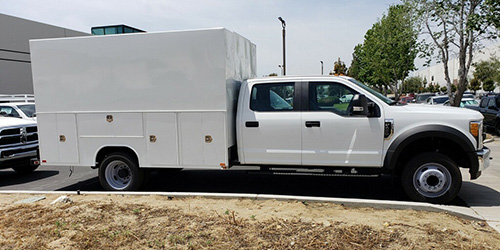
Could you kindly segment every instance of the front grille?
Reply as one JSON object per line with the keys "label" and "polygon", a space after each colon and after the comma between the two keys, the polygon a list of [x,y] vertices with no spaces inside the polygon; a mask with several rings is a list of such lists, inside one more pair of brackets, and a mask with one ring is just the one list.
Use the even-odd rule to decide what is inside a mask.
{"label": "front grille", "polygon": [[32,127],[27,127],[26,130],[27,133],[36,133],[37,131],[37,127],[35,126],[30,126]]}
{"label": "front grille", "polygon": [[0,136],[9,135],[19,135],[21,134],[20,129],[21,128],[9,128],[7,129],[2,129],[0,132]]}
{"label": "front grille", "polygon": [[24,127],[10,128],[0,129],[0,147],[2,148],[16,146],[38,142],[37,126],[28,126]]}

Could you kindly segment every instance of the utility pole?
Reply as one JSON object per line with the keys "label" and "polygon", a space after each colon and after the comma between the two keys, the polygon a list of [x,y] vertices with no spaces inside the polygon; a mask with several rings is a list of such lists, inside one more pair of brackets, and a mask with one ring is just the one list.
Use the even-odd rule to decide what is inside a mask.
{"label": "utility pole", "polygon": [[282,23],[282,27],[283,47],[283,62],[282,66],[283,70],[283,74],[285,77],[286,73],[286,58],[285,41],[285,32],[286,24],[284,20],[280,17],[278,17],[278,20]]}

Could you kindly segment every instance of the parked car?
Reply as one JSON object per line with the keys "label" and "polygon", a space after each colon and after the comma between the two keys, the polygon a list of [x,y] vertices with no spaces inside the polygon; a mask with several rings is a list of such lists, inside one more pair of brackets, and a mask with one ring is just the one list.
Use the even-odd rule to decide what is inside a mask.
{"label": "parked car", "polygon": [[0,103],[0,114],[2,114],[2,116],[11,117],[21,118],[27,120],[32,120],[36,121],[36,110],[35,105],[34,103],[22,102],[14,102],[10,103]]}
{"label": "parked car", "polygon": [[26,174],[33,172],[38,166],[37,156],[38,144],[38,134],[36,121],[31,120],[31,121],[22,119],[7,117],[0,117],[0,169],[10,168],[14,169],[17,173]]}
{"label": "parked car", "polygon": [[447,96],[431,96],[426,100],[426,104],[435,105],[442,105],[450,98]]}
{"label": "parked car", "polygon": [[[478,100],[477,100],[473,98],[462,98],[460,104],[459,108],[463,108],[468,105],[471,106],[478,106],[479,104]],[[442,105],[445,106],[450,106],[449,100],[448,100]]]}
{"label": "parked car", "polygon": [[404,104],[410,103],[413,102],[414,98],[415,97],[407,96],[403,96],[405,97],[401,97],[399,101],[399,103]]}
{"label": "parked car", "polygon": [[466,108],[467,108],[479,111],[484,117],[484,125],[488,128],[494,128],[496,133],[500,136],[500,94],[495,96],[486,96],[481,99],[479,106],[473,106],[467,105]]}
{"label": "parked car", "polygon": [[418,103],[425,103],[428,98],[432,96],[436,96],[435,95],[434,93],[421,93],[416,95],[414,100],[416,100],[413,102]]}
{"label": "parked car", "polygon": [[343,95],[339,98],[341,103],[349,103],[353,97],[353,95],[351,94],[345,94],[347,95]]}

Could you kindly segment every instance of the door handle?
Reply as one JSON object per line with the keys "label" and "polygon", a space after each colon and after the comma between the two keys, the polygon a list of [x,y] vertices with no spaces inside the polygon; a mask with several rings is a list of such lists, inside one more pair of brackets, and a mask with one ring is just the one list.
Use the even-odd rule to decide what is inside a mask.
{"label": "door handle", "polygon": [[320,127],[320,121],[306,121],[305,124],[305,126],[309,128],[312,127]]}
{"label": "door handle", "polygon": [[248,127],[259,127],[259,122],[257,121],[246,121],[245,126]]}

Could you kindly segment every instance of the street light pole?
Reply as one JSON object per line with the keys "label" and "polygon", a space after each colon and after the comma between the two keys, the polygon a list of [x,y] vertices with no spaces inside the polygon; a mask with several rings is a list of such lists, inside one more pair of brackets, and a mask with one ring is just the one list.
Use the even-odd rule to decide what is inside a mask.
{"label": "street light pole", "polygon": [[320,61],[321,65],[321,75],[323,75],[323,61]]}
{"label": "street light pole", "polygon": [[278,19],[282,24],[282,28],[283,46],[283,62],[282,66],[283,70],[283,75],[286,75],[286,58],[285,41],[285,32],[286,24],[284,20],[280,17],[278,17]]}

